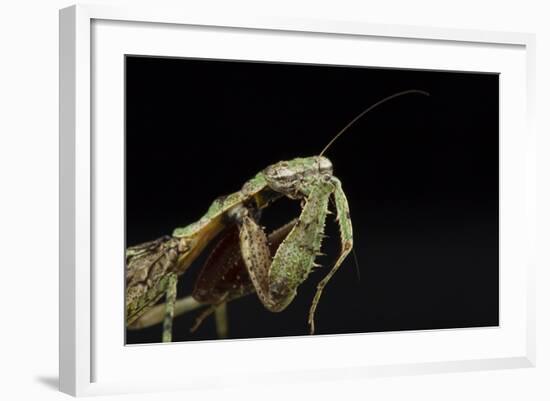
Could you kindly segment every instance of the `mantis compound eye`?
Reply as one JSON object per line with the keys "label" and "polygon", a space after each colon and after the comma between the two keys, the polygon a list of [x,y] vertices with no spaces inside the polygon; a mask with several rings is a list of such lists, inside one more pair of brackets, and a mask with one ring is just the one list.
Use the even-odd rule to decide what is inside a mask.
{"label": "mantis compound eye", "polygon": [[320,173],[325,174],[332,175],[333,171],[333,168],[332,163],[328,158],[321,156],[319,157],[318,158],[318,168]]}

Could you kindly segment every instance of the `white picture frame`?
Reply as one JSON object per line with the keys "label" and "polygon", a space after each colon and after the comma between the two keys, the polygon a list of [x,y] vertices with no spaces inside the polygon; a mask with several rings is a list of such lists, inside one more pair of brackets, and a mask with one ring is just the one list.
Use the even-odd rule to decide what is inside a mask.
{"label": "white picture frame", "polygon": [[[535,161],[535,134],[532,128],[534,89],[534,34],[494,32],[392,25],[378,25],[355,21],[298,20],[293,18],[251,17],[211,13],[206,15],[180,10],[163,10],[152,7],[134,8],[113,8],[106,6],[79,5],[60,10],[60,390],[73,395],[88,395],[243,385],[249,380],[266,382],[391,375],[535,366],[534,309]],[[122,72],[118,55],[138,51],[133,54],[170,55],[191,50],[178,48],[175,40],[160,40],[173,35],[186,35],[186,27],[193,27],[202,44],[193,51],[208,55],[208,38],[199,36],[212,30],[217,35],[261,35],[264,40],[281,40],[280,34],[295,41],[337,38],[342,41],[385,40],[385,45],[414,44],[416,51],[427,53],[423,62],[421,56],[407,67],[426,68],[430,53],[449,51],[449,56],[443,62],[430,61],[429,68],[469,70],[468,62],[483,66],[480,71],[500,72],[505,79],[501,92],[501,129],[506,135],[501,147],[501,262],[501,326],[491,329],[422,331],[402,333],[378,333],[374,335],[332,336],[312,341],[301,339],[299,347],[289,338],[196,344],[127,348],[119,341],[112,345],[103,328],[120,323],[109,320],[103,306],[94,300],[94,290],[109,294],[121,287],[105,281],[105,276],[95,274],[93,268],[105,256],[97,253],[97,234],[104,226],[100,219],[121,219],[122,203],[106,213],[95,195],[98,190],[96,176],[103,169],[121,166],[120,140],[95,142],[94,131],[109,119],[116,132],[121,120]],[[167,366],[184,351],[188,361],[199,355],[222,355],[232,363],[209,370],[197,361],[194,369],[169,376],[150,372],[141,377],[131,370],[138,362],[158,368],[160,360]],[[375,53],[373,64],[384,66],[402,65],[406,53]],[[276,357],[286,352],[298,356],[289,368]],[[247,58],[246,52],[255,47],[244,43],[233,57]],[[254,360],[255,356],[272,357],[270,366]],[[106,95],[98,82],[108,83],[115,92]],[[415,351],[390,354],[400,344]],[[358,346],[368,351],[368,359],[363,352],[340,352]],[[494,57],[483,65],[483,54],[494,50]],[[257,53],[257,59],[274,60],[274,55]],[[463,62],[453,61],[453,53],[466,55]],[[358,58],[347,62],[363,65],[365,60]],[[219,54],[225,56],[236,49],[222,49]],[[455,345],[447,354],[436,348],[447,349],[449,344]],[[113,115],[102,114],[101,108],[108,108]],[[114,249],[122,243],[115,235]],[[94,74],[103,74],[93,82]]]}

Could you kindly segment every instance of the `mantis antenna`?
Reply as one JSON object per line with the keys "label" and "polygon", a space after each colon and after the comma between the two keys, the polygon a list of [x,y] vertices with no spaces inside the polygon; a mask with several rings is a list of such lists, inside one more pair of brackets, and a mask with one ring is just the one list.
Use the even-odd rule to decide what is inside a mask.
{"label": "mantis antenna", "polygon": [[[319,155],[319,157],[323,155],[326,151],[336,140],[339,137],[349,128],[356,122],[369,112],[384,103],[395,98],[405,95],[410,94],[421,94],[427,96],[431,96],[428,92],[420,90],[413,89],[400,92],[394,94],[384,98],[370,106],[363,111],[359,114],[353,119],[333,137],[331,141],[325,146]],[[352,248],[352,252],[354,257],[356,272],[359,280],[360,278],[360,272],[357,259],[354,248]]]}
{"label": "mantis antenna", "polygon": [[420,90],[413,89],[396,93],[385,98],[368,107],[347,124],[341,131],[336,134],[333,138],[324,148],[318,156],[322,156],[325,152],[335,141],[339,137],[352,125],[366,114],[375,108],[384,103],[390,100],[404,95],[416,93],[427,96],[431,95],[428,92]]}

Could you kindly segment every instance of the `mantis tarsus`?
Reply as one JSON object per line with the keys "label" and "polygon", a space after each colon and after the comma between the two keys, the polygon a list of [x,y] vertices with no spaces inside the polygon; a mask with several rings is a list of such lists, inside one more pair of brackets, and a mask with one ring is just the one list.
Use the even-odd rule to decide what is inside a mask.
{"label": "mantis tarsus", "polygon": [[[226,230],[213,253],[213,263],[206,263],[193,295],[196,301],[211,305],[203,317],[228,301],[255,292],[266,309],[273,312],[283,311],[296,296],[298,286],[305,281],[315,265],[315,259],[320,253],[326,217],[329,212],[329,199],[333,199],[341,240],[341,251],[331,270],[319,283],[309,311],[308,321],[311,335],[315,332],[314,318],[316,309],[325,286],[341,265],[353,246],[352,224],[348,203],[339,179],[333,175],[332,163],[323,154],[350,126],[375,107],[395,97],[413,93],[428,95],[420,90],[408,90],[391,95],[372,105],[355,117],[329,142],[318,156],[299,158],[270,165],[244,184],[241,190],[215,200],[204,216],[194,223],[174,230],[173,234],[157,240],[128,248],[126,252],[126,318],[128,327],[140,327],[140,321],[159,299],[165,294],[163,341],[171,341],[178,276],[184,273],[209,243]],[[268,236],[259,224],[260,211],[283,196],[301,201],[302,209],[300,216]],[[233,280],[225,280],[225,274],[233,274]]]}

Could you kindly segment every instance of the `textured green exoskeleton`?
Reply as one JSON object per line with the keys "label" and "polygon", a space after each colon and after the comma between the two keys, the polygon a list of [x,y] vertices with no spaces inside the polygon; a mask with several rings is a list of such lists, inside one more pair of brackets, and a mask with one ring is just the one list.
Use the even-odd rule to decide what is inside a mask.
{"label": "textured green exoskeleton", "polygon": [[[171,341],[171,330],[176,294],[177,277],[185,272],[206,246],[225,230],[237,227],[240,255],[229,257],[227,252],[235,252],[233,246],[218,254],[228,262],[221,261],[213,268],[224,270],[234,264],[239,272],[241,262],[248,276],[236,281],[241,284],[224,289],[221,278],[215,278],[213,282],[202,287],[219,290],[216,294],[193,292],[196,301],[192,308],[198,307],[202,301],[211,306],[210,311],[224,306],[227,301],[248,294],[253,289],[262,303],[269,311],[276,312],[284,310],[293,300],[301,283],[305,281],[315,265],[315,259],[320,253],[330,197],[334,200],[341,241],[341,251],[334,265],[324,279],[319,282],[308,316],[310,332],[314,334],[314,315],[324,288],[353,247],[353,232],[348,203],[340,182],[333,174],[332,164],[328,158],[322,156],[326,149],[350,126],[370,110],[389,99],[409,93],[428,94],[421,91],[411,90],[392,95],[367,108],[338,133],[323,150],[321,155],[278,162],[266,168],[244,184],[241,190],[215,200],[203,217],[194,223],[174,230],[173,234],[151,242],[128,248],[126,254],[127,272],[126,285],[126,321],[129,328],[142,326],[148,311],[162,296],[166,295],[164,318],[163,341]],[[298,218],[268,236],[258,222],[259,212],[283,196],[302,202],[302,211]]]}
{"label": "textured green exoskeleton", "polygon": [[[324,233],[325,222],[328,211],[329,198],[333,196],[341,235],[342,251],[332,270],[319,284],[310,311],[308,319],[312,334],[314,330],[314,314],[324,287],[352,248],[353,240],[352,228],[348,204],[339,180],[332,175],[332,164],[327,158],[320,156],[283,161],[270,166],[258,174],[242,188],[245,192],[252,181],[256,189],[258,183],[263,182],[260,192],[269,190],[296,200],[301,200],[303,204],[299,218],[277,230],[268,237],[254,217],[250,215],[250,209],[242,209],[240,214],[234,217],[238,230],[238,239],[240,251],[219,255],[221,265],[214,271],[227,275],[227,269],[233,264],[237,267],[237,258],[241,258],[248,274],[249,281],[231,277],[232,286],[225,289],[225,293],[210,294],[208,299],[200,293],[194,292],[195,298],[215,305],[247,294],[249,290],[248,282],[250,281],[261,302],[269,311],[276,312],[284,310],[296,296],[298,286],[307,279],[308,275],[315,266],[315,258],[319,255]],[[219,278],[209,277],[209,281],[214,284],[219,283]],[[199,277],[198,285],[203,277]]]}
{"label": "textured green exoskeleton", "polygon": [[[175,282],[173,278],[182,273],[211,240],[228,224],[238,224],[241,250],[246,267],[259,298],[267,309],[274,312],[283,310],[295,297],[297,288],[307,277],[314,265],[315,258],[320,252],[330,195],[334,196],[342,240],[342,253],[328,276],[320,283],[310,311],[309,321],[312,333],[314,329],[313,316],[323,288],[352,248],[352,231],[348,205],[339,180],[332,175],[332,164],[325,156],[315,156],[277,163],[267,168],[245,183],[241,191],[217,199],[201,219],[188,226],[174,230],[172,236],[127,249],[127,324],[131,325],[164,294],[173,299],[175,292]],[[266,235],[253,216],[255,209],[262,208],[281,196],[304,201],[303,211],[272,259]],[[171,326],[173,308],[168,301],[165,328]],[[171,338],[166,332],[162,338]]]}
{"label": "textured green exoskeleton", "polygon": [[347,201],[339,180],[332,173],[332,163],[324,156],[315,156],[307,158],[300,158],[272,165],[259,174],[271,189],[290,198],[303,201],[302,211],[298,220],[288,235],[277,249],[275,255],[271,258],[266,235],[263,230],[251,217],[244,215],[240,222],[240,239],[242,256],[257,294],[263,305],[270,311],[277,312],[286,308],[296,295],[298,286],[305,281],[315,264],[315,259],[320,253],[330,196],[334,197],[342,244],[341,253],[328,275],[318,284],[317,291],[311,307],[308,319],[312,334],[314,330],[314,314],[324,287],[341,264],[353,246],[352,225]]}
{"label": "textured green exoskeleton", "polygon": [[136,328],[143,327],[141,320],[164,294],[167,298],[163,337],[166,341],[170,341],[171,335],[167,331],[171,324],[174,306],[170,304],[175,297],[178,276],[184,273],[191,264],[212,240],[229,225],[234,224],[243,214],[254,215],[247,210],[258,210],[265,207],[272,201],[281,196],[266,189],[265,181],[260,177],[256,177],[246,183],[244,189],[230,195],[220,197],[214,201],[204,216],[200,220],[185,227],[175,229],[172,236],[165,236],[153,241],[127,248],[126,255],[126,323],[128,328]]}

